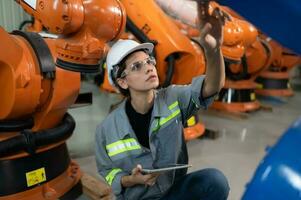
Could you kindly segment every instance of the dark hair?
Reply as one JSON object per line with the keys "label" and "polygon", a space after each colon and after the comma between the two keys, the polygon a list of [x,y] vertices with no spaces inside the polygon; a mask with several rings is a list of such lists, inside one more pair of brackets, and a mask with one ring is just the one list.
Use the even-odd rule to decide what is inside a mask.
{"label": "dark hair", "polygon": [[[141,49],[134,51],[129,54],[124,58],[117,64],[118,68],[116,69],[118,70],[117,73],[113,71],[115,66],[114,66],[112,71],[111,72],[111,76],[114,83],[117,88],[120,92],[120,93],[126,97],[129,97],[130,95],[129,89],[124,89],[120,87],[117,81],[117,79],[121,77],[122,72],[126,69],[126,61],[130,55],[131,55],[136,52],[141,51],[146,52],[144,53],[149,54],[147,50]],[[116,74],[116,76],[113,75]]]}
{"label": "dark hair", "polygon": [[[114,75],[114,70],[111,71],[111,76],[113,81],[115,85],[122,95],[123,95],[127,97],[131,96],[130,95],[130,93],[128,89],[124,89],[118,84],[117,79],[120,78],[122,73],[125,69],[126,68],[125,61],[122,60],[118,65],[118,70],[116,74],[116,78]],[[113,70],[115,66],[116,67],[115,65],[113,68]]]}

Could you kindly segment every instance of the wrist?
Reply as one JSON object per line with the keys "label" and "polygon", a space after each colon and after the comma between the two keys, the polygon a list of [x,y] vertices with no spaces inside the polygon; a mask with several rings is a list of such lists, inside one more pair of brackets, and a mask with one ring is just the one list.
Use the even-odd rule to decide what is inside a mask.
{"label": "wrist", "polygon": [[132,182],[132,177],[130,175],[126,175],[121,178],[121,183],[123,187],[128,187],[132,186],[133,182],[132,184],[133,180]]}
{"label": "wrist", "polygon": [[138,183],[135,178],[131,175],[125,175],[127,176],[123,176],[121,179],[121,183],[123,187],[132,187],[134,185],[138,184]]}

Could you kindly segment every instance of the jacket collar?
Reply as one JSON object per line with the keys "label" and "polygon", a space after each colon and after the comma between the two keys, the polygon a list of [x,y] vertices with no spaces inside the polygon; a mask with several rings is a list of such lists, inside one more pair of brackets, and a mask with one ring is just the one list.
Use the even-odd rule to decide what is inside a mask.
{"label": "jacket collar", "polygon": [[[132,128],[125,110],[126,108],[126,98],[116,109],[117,118],[120,129],[119,134],[120,138],[125,138],[128,134],[132,137],[137,138],[136,137]],[[165,90],[163,89],[159,89],[161,90],[155,90],[155,96],[153,109],[150,127],[151,129],[152,123],[152,119],[155,118],[168,117],[171,113],[171,112],[168,108],[168,106],[164,98],[165,94]]]}

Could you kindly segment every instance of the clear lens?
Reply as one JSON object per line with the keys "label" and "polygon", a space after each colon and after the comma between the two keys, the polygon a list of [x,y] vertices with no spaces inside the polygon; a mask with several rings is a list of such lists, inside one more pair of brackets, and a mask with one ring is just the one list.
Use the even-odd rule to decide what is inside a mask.
{"label": "clear lens", "polygon": [[[139,61],[134,63],[130,66],[130,70],[131,72],[140,71],[146,64],[155,66],[156,65],[156,61],[154,57],[151,56],[146,59],[142,61]],[[129,74],[125,71],[123,71],[121,75],[121,78],[123,78]]]}
{"label": "clear lens", "polygon": [[156,61],[154,57],[150,56],[152,57],[150,57],[146,60],[147,64],[154,65],[155,66],[156,65]]}
{"label": "clear lens", "polygon": [[146,64],[150,65],[154,65],[154,66],[156,65],[156,61],[155,61],[154,57],[148,57],[148,58],[142,61],[140,61],[136,62],[131,65],[131,71],[140,71]]}
{"label": "clear lens", "polygon": [[145,64],[145,61],[141,61],[133,63],[131,67],[131,71],[140,71]]}

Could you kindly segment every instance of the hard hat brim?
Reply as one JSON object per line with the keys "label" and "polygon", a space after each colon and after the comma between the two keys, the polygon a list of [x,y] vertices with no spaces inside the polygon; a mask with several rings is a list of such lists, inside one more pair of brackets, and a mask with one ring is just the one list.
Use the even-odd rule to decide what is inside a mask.
{"label": "hard hat brim", "polygon": [[152,43],[143,43],[133,48],[128,50],[129,51],[124,52],[124,54],[120,56],[118,60],[116,60],[116,64],[118,64],[126,57],[132,53],[138,50],[146,50],[148,54],[151,54],[153,50],[154,46]]}

